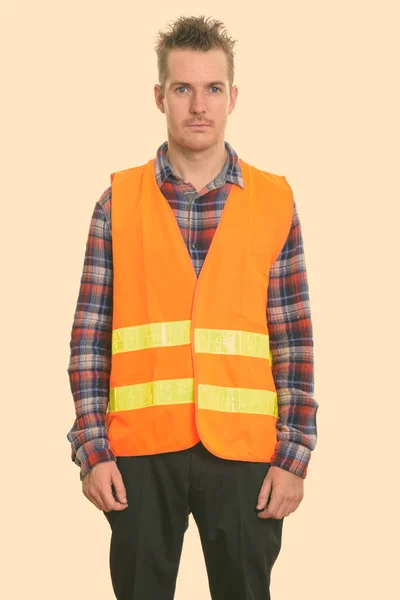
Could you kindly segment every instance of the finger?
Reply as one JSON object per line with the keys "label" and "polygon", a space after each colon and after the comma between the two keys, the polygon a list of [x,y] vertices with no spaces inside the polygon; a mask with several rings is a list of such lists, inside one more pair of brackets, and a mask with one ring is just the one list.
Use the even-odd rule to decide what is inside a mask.
{"label": "finger", "polygon": [[268,508],[263,511],[262,511],[256,515],[260,518],[265,519],[271,518],[276,519],[280,518],[278,516],[275,512],[271,512]]}
{"label": "finger", "polygon": [[[88,481],[84,481],[83,485],[82,486],[82,492],[88,500],[92,503],[98,508],[100,509],[100,505],[98,503],[96,499],[93,495],[91,491],[93,488]],[[90,478],[90,475],[88,475],[88,478]]]}
{"label": "finger", "polygon": [[127,508],[128,506],[128,504],[126,503],[122,504],[119,502],[115,500],[114,503],[112,510],[121,511]]}
{"label": "finger", "polygon": [[276,515],[283,501],[283,498],[277,492],[273,490],[271,498],[269,503],[265,510],[259,513],[258,516],[262,518],[277,518]]}
{"label": "finger", "polygon": [[270,513],[270,514],[275,515],[279,509],[284,500],[284,496],[280,493],[278,492],[276,488],[272,491],[271,499],[267,507],[267,508]]}
{"label": "finger", "polygon": [[271,480],[268,479],[264,481],[259,494],[256,507],[258,510],[266,507],[270,494],[271,490],[271,486],[272,484]]}
{"label": "finger", "polygon": [[103,510],[101,505],[98,502],[94,496],[88,492],[86,492],[86,496],[89,500],[91,502],[100,510]]}
{"label": "finger", "polygon": [[293,504],[290,500],[284,500],[279,507],[274,518],[279,519],[281,519],[288,516],[292,512],[292,508]]}
{"label": "finger", "polygon": [[112,480],[114,487],[116,496],[116,500],[120,502],[122,504],[127,504],[127,496],[126,489],[123,482],[122,476],[119,470],[118,469],[116,473],[112,475]]}
{"label": "finger", "polygon": [[114,510],[118,511],[123,510],[127,507],[127,503],[123,504],[116,500],[113,495],[111,489],[111,481],[106,488],[102,488],[98,490],[99,494],[97,496],[101,504],[103,504],[105,508],[104,510]]}
{"label": "finger", "polygon": [[295,512],[297,509],[300,503],[302,498],[297,499],[293,500],[289,508],[291,513]]}
{"label": "finger", "polygon": [[108,511],[113,510],[115,505],[116,501],[112,493],[111,481],[104,486],[103,486],[97,490],[97,496],[100,503],[104,506],[104,510]]}

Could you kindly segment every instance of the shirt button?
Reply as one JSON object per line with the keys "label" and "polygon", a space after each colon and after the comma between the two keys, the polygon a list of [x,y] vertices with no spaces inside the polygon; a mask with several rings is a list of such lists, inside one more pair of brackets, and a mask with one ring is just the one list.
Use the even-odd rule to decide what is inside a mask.
{"label": "shirt button", "polygon": [[197,247],[196,243],[192,243],[192,248],[196,249],[195,248]]}
{"label": "shirt button", "polygon": [[216,184],[218,185],[222,184],[223,181],[220,179],[216,179]]}

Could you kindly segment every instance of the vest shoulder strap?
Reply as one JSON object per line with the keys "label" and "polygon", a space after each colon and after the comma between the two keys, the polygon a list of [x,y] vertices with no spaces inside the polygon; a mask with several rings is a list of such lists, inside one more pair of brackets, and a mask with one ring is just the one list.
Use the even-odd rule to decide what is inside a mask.
{"label": "vest shoulder strap", "polygon": [[294,195],[292,189],[285,176],[276,174],[250,166],[258,188],[267,194],[272,192],[277,199],[274,205],[274,212],[277,216],[277,225],[275,230],[275,234],[272,246],[271,260],[271,264],[277,259],[285,244],[291,228],[294,208]]}
{"label": "vest shoulder strap", "polygon": [[114,178],[117,177],[118,181],[123,181],[127,176],[132,177],[136,176],[138,180],[141,178],[146,164],[141,165],[113,172],[110,175],[111,181],[111,185],[114,181]]}

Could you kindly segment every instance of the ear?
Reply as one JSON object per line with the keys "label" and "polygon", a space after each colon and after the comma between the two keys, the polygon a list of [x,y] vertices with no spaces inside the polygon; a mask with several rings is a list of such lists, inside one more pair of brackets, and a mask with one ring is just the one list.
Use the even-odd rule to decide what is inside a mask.
{"label": "ear", "polygon": [[160,111],[164,114],[165,114],[165,109],[164,109],[162,92],[161,87],[159,84],[155,84],[154,89],[154,93],[156,104]]}
{"label": "ear", "polygon": [[238,89],[237,86],[233,86],[232,88],[231,95],[230,106],[229,104],[228,114],[231,114],[235,107],[238,93]]}

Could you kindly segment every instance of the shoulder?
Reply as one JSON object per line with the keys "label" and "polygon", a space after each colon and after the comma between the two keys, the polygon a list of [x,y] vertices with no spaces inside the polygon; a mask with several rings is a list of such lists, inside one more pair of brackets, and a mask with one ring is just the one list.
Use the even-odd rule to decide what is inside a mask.
{"label": "shoulder", "polygon": [[252,177],[257,182],[257,186],[262,190],[265,200],[269,198],[271,193],[276,199],[276,205],[278,207],[278,212],[281,212],[286,218],[290,218],[293,216],[294,208],[294,195],[292,189],[285,176],[265,170],[259,168],[253,165],[248,165]]}
{"label": "shoulder", "polygon": [[112,187],[110,185],[102,194],[98,201],[99,206],[104,210],[102,211],[106,211],[111,201],[111,191]]}
{"label": "shoulder", "polygon": [[253,165],[249,165],[256,176],[261,180],[277,186],[282,189],[287,189],[285,190],[291,189],[284,175],[280,175],[266,170],[261,169]]}
{"label": "shoulder", "polygon": [[[110,176],[112,184],[106,189],[104,191],[99,199],[96,204],[98,210],[102,213],[105,220],[110,227],[111,225],[111,213],[112,191],[112,185],[123,180],[127,176],[133,175],[137,175],[141,173],[146,165],[144,164],[142,165],[136,166],[125,169],[119,170],[111,173]],[[115,182],[114,181],[115,178],[117,178]]]}
{"label": "shoulder", "polygon": [[134,177],[141,176],[144,170],[148,163],[144,163],[146,164],[139,165],[132,167],[112,172],[110,176],[112,184],[115,182],[120,182],[124,181],[128,177]]}

